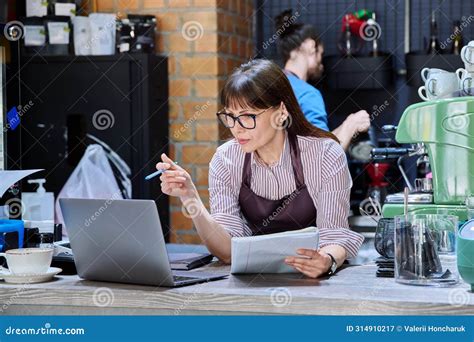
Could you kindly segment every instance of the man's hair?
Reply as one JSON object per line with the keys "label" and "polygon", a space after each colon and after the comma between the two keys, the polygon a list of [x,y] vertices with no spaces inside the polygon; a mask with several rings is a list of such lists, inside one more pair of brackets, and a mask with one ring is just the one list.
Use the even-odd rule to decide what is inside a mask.
{"label": "man's hair", "polygon": [[313,26],[306,24],[296,23],[296,15],[293,15],[292,10],[288,9],[279,14],[275,19],[275,29],[278,36],[279,37],[277,45],[280,57],[281,57],[284,63],[289,59],[292,51],[299,48],[306,39],[314,39],[316,46],[320,45],[320,39]]}

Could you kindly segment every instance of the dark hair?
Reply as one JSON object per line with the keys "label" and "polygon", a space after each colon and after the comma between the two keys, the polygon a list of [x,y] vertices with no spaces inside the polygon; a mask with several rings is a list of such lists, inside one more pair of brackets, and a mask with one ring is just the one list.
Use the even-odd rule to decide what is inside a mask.
{"label": "dark hair", "polygon": [[283,124],[289,132],[295,135],[325,138],[330,138],[338,141],[338,139],[331,133],[313,126],[305,117],[298,103],[288,79],[279,66],[269,60],[261,59],[254,59],[242,65],[233,72],[227,80],[221,93],[221,103],[226,107],[238,105],[243,108],[248,107],[258,109],[265,109],[272,107],[280,106],[282,101],[285,105],[290,117]]}
{"label": "dark hair", "polygon": [[292,10],[289,9],[284,11],[275,18],[275,29],[278,36],[277,47],[280,55],[284,63],[290,59],[291,50],[292,51],[300,47],[303,42],[308,39],[313,39],[317,46],[321,44],[320,39],[316,31],[312,25],[296,23],[296,17],[292,14]]}

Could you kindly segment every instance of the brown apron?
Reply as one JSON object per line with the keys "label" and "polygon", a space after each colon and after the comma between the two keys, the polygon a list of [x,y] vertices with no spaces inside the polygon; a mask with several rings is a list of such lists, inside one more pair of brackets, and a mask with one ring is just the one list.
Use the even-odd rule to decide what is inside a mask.
{"label": "brown apron", "polygon": [[272,200],[256,195],[251,189],[251,153],[246,153],[244,162],[242,180],[239,196],[239,202],[241,210],[248,223],[252,231],[252,235],[260,235],[300,229],[312,226],[316,226],[316,218],[317,212],[312,199],[304,182],[303,169],[300,156],[300,151],[298,146],[297,137],[288,132],[288,138],[290,149],[291,160],[296,184],[296,190],[292,193],[278,200]]}

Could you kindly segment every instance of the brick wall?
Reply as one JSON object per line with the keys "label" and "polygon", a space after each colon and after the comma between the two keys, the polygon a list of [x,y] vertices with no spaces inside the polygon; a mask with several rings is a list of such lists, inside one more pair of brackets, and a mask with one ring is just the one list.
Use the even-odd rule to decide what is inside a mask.
{"label": "brick wall", "polygon": [[[180,163],[192,176],[206,206],[208,202],[208,164],[219,143],[219,138],[226,135],[214,116],[219,107],[218,93],[227,75],[236,67],[253,56],[252,30],[253,10],[253,0],[247,0],[98,0],[97,4],[99,12],[154,14],[157,18],[157,52],[168,55],[169,59],[170,149],[172,158]],[[201,243],[191,221],[184,213],[178,199],[171,198],[171,222],[172,232],[169,241],[180,243]]]}

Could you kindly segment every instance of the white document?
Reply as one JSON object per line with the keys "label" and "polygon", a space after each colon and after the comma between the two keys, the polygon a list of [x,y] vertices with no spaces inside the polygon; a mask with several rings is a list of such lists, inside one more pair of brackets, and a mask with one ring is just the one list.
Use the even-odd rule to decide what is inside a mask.
{"label": "white document", "polygon": [[231,255],[231,273],[296,273],[297,271],[292,267],[284,263],[284,259],[289,256],[298,256],[296,250],[300,248],[313,249],[317,249],[319,245],[319,230],[315,227],[309,227],[304,229],[279,233],[264,235],[245,237],[233,237],[231,241],[232,250]]}
{"label": "white document", "polygon": [[35,169],[31,170],[12,170],[0,171],[0,196],[1,198],[4,194],[9,188],[11,186],[20,180],[36,172],[44,170],[45,169]]}

